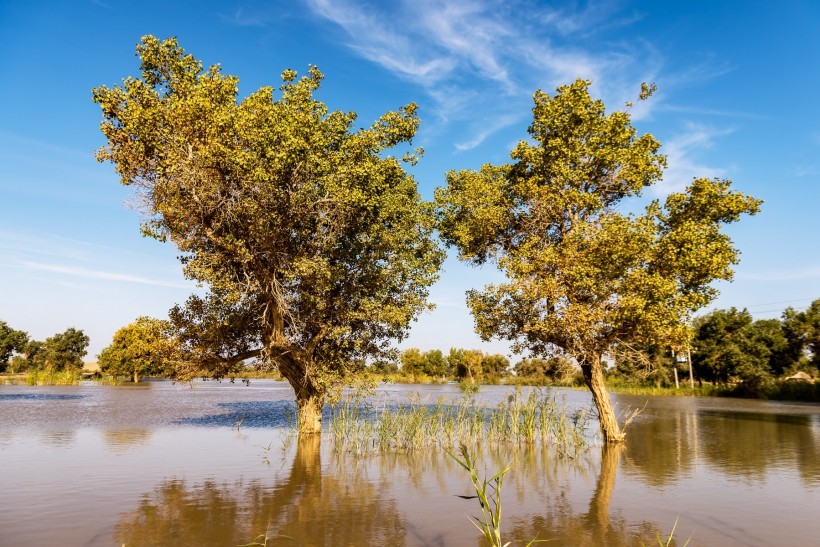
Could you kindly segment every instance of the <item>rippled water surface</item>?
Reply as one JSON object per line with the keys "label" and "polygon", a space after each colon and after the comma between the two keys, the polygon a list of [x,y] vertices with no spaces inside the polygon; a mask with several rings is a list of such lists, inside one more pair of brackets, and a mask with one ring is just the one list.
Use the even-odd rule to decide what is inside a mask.
{"label": "rippled water surface", "polygon": [[[456,497],[471,494],[469,479],[442,450],[360,457],[334,453],[328,438],[297,441],[289,432],[292,392],[287,384],[256,380],[249,385],[201,382],[191,389],[160,381],[122,387],[90,385],[59,387],[0,386],[0,545],[18,546],[37,545],[165,545],[228,546],[260,541],[260,534],[269,533],[268,545],[356,545],[483,546],[469,516],[480,513],[476,501]],[[720,399],[620,397],[615,398],[620,409],[647,406],[629,428],[627,446],[615,450],[592,449],[586,456],[569,462],[540,447],[485,447],[477,453],[480,468],[492,473],[512,461],[503,492],[503,536],[520,546],[535,537],[552,540],[548,545],[657,545],[656,535],[667,535],[676,521],[679,546],[691,535],[690,545],[817,545],[820,534],[820,406]],[[456,386],[386,386],[375,395],[373,402],[405,402],[420,392],[423,398],[460,397]],[[511,387],[485,387],[476,397],[492,405],[510,395]],[[586,391],[561,391],[571,409],[590,405]]]}

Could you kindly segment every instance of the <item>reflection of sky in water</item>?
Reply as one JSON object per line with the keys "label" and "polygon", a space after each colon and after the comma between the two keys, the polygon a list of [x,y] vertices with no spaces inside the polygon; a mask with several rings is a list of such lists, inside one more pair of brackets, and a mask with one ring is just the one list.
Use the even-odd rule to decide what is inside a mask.
{"label": "reflection of sky in water", "polygon": [[[348,518],[349,530],[364,538],[404,537],[407,545],[476,545],[477,533],[467,516],[479,512],[475,501],[455,497],[471,493],[468,477],[439,450],[407,455],[391,454],[361,459],[333,453],[326,438],[317,460],[299,455],[296,441],[270,424],[285,423],[293,394],[286,385],[261,381],[244,386],[199,382],[193,390],[162,382],[135,388],[92,386],[41,388],[6,386],[0,387],[0,527],[3,545],[66,544],[109,545],[139,527],[139,514],[152,504],[159,510],[191,512],[189,534],[196,535],[194,523],[205,515],[226,527],[233,510],[238,524],[212,539],[230,537],[231,544],[247,543],[264,531],[268,517],[293,534],[333,533],[333,525],[289,526],[287,520],[327,511],[329,519],[355,511],[371,518]],[[656,532],[667,532],[678,517],[679,540],[693,535],[692,545],[812,545],[820,531],[815,509],[820,505],[820,423],[817,406],[685,398],[654,398],[629,428],[626,448],[605,461],[597,450],[570,464],[537,447],[487,449],[479,455],[479,472],[492,472],[512,461],[513,469],[503,485],[505,528],[521,545],[535,536],[555,539],[554,544],[589,543],[653,543]],[[416,397],[433,403],[441,396],[460,398],[457,386],[390,386],[382,393],[394,405]],[[480,402],[493,403],[511,393],[508,388],[494,387],[479,391]],[[566,391],[570,408],[589,404],[586,391]],[[643,407],[646,398],[617,396],[618,408]]]}

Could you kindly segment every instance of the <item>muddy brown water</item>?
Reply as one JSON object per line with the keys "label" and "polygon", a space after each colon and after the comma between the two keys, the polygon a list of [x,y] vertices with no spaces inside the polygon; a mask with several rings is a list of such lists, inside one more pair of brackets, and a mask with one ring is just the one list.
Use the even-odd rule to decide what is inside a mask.
{"label": "muddy brown water", "polygon": [[[468,477],[442,450],[360,457],[335,453],[328,438],[299,442],[287,433],[293,391],[284,383],[258,380],[249,385],[201,382],[190,389],[162,381],[122,387],[88,384],[69,387],[0,386],[0,545],[6,546],[178,546],[229,546],[261,541],[267,532],[269,545],[466,546],[484,545],[469,517],[481,513],[476,501],[457,497],[472,494]],[[570,462],[541,447],[485,447],[477,453],[480,469],[491,473],[512,462],[502,493],[502,537],[520,546],[533,538],[551,540],[547,545],[658,545],[657,536],[667,536],[677,520],[677,545],[688,545],[787,546],[817,545],[820,537],[820,406],[726,399],[615,396],[619,409],[647,406],[629,428],[626,447],[607,451],[598,447]],[[406,401],[420,394],[424,400],[461,397],[456,386],[412,386],[382,386],[373,400]],[[507,398],[512,388],[484,386],[477,397],[490,405]],[[585,391],[559,391],[571,409],[586,407],[591,399]]]}

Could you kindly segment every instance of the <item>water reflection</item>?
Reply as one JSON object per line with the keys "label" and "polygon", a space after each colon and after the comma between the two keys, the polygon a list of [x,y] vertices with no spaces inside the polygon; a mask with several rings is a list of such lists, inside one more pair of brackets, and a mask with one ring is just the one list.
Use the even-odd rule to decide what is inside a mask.
{"label": "water reflection", "polygon": [[699,442],[704,458],[712,465],[729,475],[749,480],[764,480],[768,472],[798,465],[804,480],[816,483],[820,469],[817,464],[820,459],[820,445],[817,438],[812,434],[811,421],[806,415],[783,415],[736,413],[724,413],[720,415],[701,415],[702,431]]}
{"label": "water reflection", "polygon": [[698,465],[706,465],[728,476],[748,481],[764,481],[772,472],[797,468],[805,485],[820,485],[820,433],[814,425],[812,416],[804,414],[779,414],[702,410],[696,412],[677,410],[633,423],[630,428],[624,467],[625,472],[639,477],[651,486],[667,486],[691,479]]}
{"label": "water reflection", "polygon": [[[535,538],[558,545],[589,546],[621,546],[644,545],[653,541],[659,533],[658,527],[649,522],[629,521],[617,512],[613,515],[610,509],[610,504],[615,487],[618,468],[625,446],[605,446],[601,449],[600,466],[593,493],[584,512],[575,510],[570,499],[562,493],[546,497],[543,511],[529,517],[514,518],[510,534],[514,541],[524,544]],[[669,545],[675,545],[674,541]]]}
{"label": "water reflection", "polygon": [[4,393],[0,395],[0,401],[54,401],[77,400],[85,398],[85,395],[58,394],[41,393]]}
{"label": "water reflection", "polygon": [[107,446],[116,454],[122,454],[136,446],[149,446],[152,435],[152,431],[148,429],[125,428],[123,429],[108,429],[103,431],[102,436]]}
{"label": "water reflection", "polygon": [[[158,382],[142,390],[96,386],[37,388],[4,385],[0,391],[0,544],[17,545],[127,545],[241,545],[266,532],[290,536],[269,541],[269,545],[384,545],[474,547],[482,543],[468,517],[481,512],[476,501],[455,497],[473,494],[468,475],[440,450],[359,458],[333,452],[330,442],[320,447],[294,443],[281,450],[277,440],[284,429],[269,427],[282,422],[293,394],[276,384],[257,382],[250,387],[208,384],[192,390]],[[679,545],[691,534],[693,545],[815,545],[820,534],[820,407],[717,399],[655,397],[630,428],[626,448],[601,454],[598,450],[570,463],[540,446],[477,447],[475,453],[482,477],[513,463],[503,487],[503,538],[522,546],[535,537],[552,540],[549,545],[657,545],[656,534],[667,535],[678,516]],[[501,386],[477,394],[494,405],[511,391]],[[460,397],[456,386],[433,386],[426,393]],[[413,388],[389,387],[393,401],[412,397]],[[646,399],[621,397],[621,402],[643,408]],[[273,440],[273,450],[262,451]],[[586,398],[572,403],[582,407]]]}
{"label": "water reflection", "polygon": [[130,546],[153,545],[235,545],[247,543],[264,534],[269,534],[268,546],[283,542],[292,545],[405,545],[405,523],[397,508],[397,501],[386,496],[384,490],[356,473],[323,474],[319,437],[298,440],[292,465],[285,479],[269,485],[258,479],[247,482],[241,480],[230,484],[207,481],[201,484],[189,484],[182,480],[166,480],[151,493],[145,495],[136,509],[122,515],[116,527],[115,537],[116,543]]}
{"label": "water reflection", "polygon": [[699,457],[699,446],[700,426],[697,415],[682,410],[649,420],[634,421],[629,427],[628,434],[627,449],[625,453],[623,466],[626,473],[639,476],[649,486],[669,486],[690,478],[694,472],[694,468]]}
{"label": "water reflection", "polygon": [[[652,544],[661,532],[655,524],[645,521],[627,519],[618,511],[612,511],[610,507],[620,460],[625,450],[624,446],[605,447],[601,448],[600,468],[595,483],[595,488],[584,511],[575,510],[569,497],[560,492],[556,495],[546,497],[543,511],[528,517],[519,517],[514,519],[510,537],[516,542],[523,544],[534,538],[547,541],[554,545],[593,546],[623,546]],[[673,540],[669,545],[677,545]]]}
{"label": "water reflection", "polygon": [[[217,403],[218,413],[195,417],[188,417],[173,422],[178,425],[190,425],[214,427],[287,427],[295,422],[295,414],[294,403],[290,401],[236,401]],[[328,410],[324,409],[325,419],[327,419]]]}
{"label": "water reflection", "polygon": [[40,432],[39,438],[43,443],[54,447],[67,448],[71,446],[75,442],[76,436],[76,430],[48,430]]}

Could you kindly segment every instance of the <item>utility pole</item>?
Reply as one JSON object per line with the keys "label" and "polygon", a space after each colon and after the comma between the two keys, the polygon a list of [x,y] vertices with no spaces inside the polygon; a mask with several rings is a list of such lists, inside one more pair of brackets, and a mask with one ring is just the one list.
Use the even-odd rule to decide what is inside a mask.
{"label": "utility pole", "polygon": [[670,351],[672,352],[673,365],[673,370],[675,382],[676,389],[679,389],[679,382],[677,366],[677,355],[674,349]]}
{"label": "utility pole", "polygon": [[694,389],[693,371],[692,367],[691,354],[690,348],[691,347],[687,346],[687,359],[689,371],[690,388]]}

